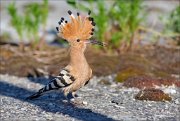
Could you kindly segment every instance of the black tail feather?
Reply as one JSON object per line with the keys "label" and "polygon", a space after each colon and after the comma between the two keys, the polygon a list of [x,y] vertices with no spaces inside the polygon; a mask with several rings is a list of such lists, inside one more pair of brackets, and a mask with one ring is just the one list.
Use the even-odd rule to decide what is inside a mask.
{"label": "black tail feather", "polygon": [[[27,100],[31,100],[39,97],[44,94],[44,93],[49,92],[53,90],[57,90],[61,88],[69,85],[64,78],[63,79],[64,74],[61,74],[61,76],[59,76],[56,78],[55,78],[49,82],[46,86],[42,88],[36,93],[35,93],[32,95],[26,98]],[[70,80],[71,79],[73,82],[75,80],[73,76],[73,79],[72,76],[68,76]],[[64,72],[69,73],[67,71],[63,70],[63,73],[66,73]]]}
{"label": "black tail feather", "polygon": [[27,100],[31,100],[37,98],[41,96],[44,91],[45,93],[45,88],[40,89],[38,92],[37,92],[30,96],[25,99]]}
{"label": "black tail feather", "polygon": [[26,98],[26,100],[31,100],[37,98],[41,96],[41,93],[38,92]]}

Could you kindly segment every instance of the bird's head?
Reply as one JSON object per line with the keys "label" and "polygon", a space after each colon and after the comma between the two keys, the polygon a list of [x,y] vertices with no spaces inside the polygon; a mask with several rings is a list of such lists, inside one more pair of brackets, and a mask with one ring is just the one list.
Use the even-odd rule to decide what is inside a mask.
{"label": "bird's head", "polygon": [[89,11],[87,16],[82,16],[78,13],[77,12],[77,17],[74,16],[71,11],[68,11],[69,16],[70,14],[71,21],[69,22],[65,20],[64,19],[62,16],[61,20],[57,23],[59,23],[59,27],[56,27],[56,28],[58,32],[58,36],[62,37],[63,39],[67,40],[71,47],[79,49],[81,49],[85,50],[87,44],[91,43],[92,44],[104,45],[103,43],[95,40],[89,40],[93,35],[95,24],[94,20],[90,15],[91,12]]}

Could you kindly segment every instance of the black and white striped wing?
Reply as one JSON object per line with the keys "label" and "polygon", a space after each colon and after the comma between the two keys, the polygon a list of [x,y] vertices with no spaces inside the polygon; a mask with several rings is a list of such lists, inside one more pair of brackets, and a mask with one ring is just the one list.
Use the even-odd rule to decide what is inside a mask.
{"label": "black and white striped wing", "polygon": [[[57,89],[61,88],[66,87],[73,83],[75,80],[74,76],[72,76],[68,70],[64,69],[63,69],[58,76],[55,77],[47,86],[47,90]],[[48,86],[49,84],[49,88]]]}
{"label": "black and white striped wing", "polygon": [[26,98],[29,99],[33,99],[38,97],[42,95],[47,92],[51,91],[52,90],[57,90],[68,86],[74,82],[75,80],[74,76],[72,76],[68,70],[64,69],[63,69],[58,76],[51,80],[46,86],[42,88],[36,93]]}

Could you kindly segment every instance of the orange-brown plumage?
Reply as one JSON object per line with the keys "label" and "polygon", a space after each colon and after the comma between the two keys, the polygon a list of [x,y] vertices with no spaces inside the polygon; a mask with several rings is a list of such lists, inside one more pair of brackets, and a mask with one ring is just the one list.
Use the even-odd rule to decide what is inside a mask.
{"label": "orange-brown plumage", "polygon": [[71,12],[70,15],[71,21],[66,23],[63,21],[61,25],[60,24],[59,29],[60,31],[59,36],[67,40],[71,40],[76,37],[82,40],[86,40],[92,37],[92,30],[94,27],[92,23],[94,22],[90,19],[89,15],[86,17],[81,16],[80,17],[79,12],[77,17],[74,17],[74,14],[73,16]]}

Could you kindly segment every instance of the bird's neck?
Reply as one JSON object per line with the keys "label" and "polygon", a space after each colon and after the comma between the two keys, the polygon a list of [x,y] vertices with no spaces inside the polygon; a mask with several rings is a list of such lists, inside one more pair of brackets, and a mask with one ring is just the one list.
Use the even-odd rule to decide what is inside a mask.
{"label": "bird's neck", "polygon": [[70,48],[70,65],[76,68],[82,67],[88,65],[87,61],[84,54],[84,50],[80,50],[75,48]]}

